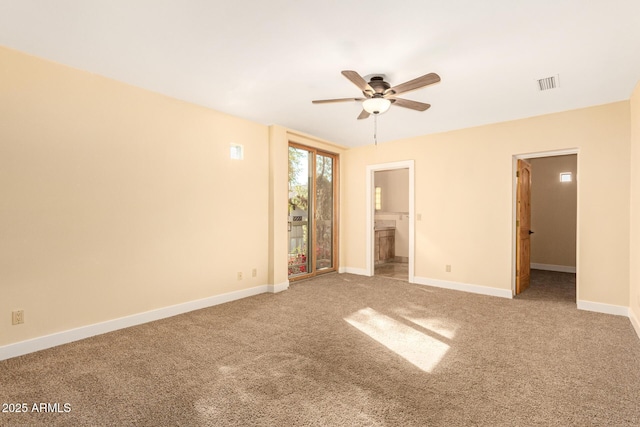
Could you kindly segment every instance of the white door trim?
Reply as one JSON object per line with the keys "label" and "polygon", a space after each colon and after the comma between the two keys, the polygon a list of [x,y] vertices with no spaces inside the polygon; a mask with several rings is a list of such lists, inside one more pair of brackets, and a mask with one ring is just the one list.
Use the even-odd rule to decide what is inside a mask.
{"label": "white door trim", "polygon": [[374,203],[375,199],[374,195],[375,189],[374,172],[379,171],[402,169],[409,169],[409,252],[408,279],[409,283],[414,283],[415,231],[415,191],[414,160],[408,160],[395,162],[370,165],[366,167],[366,268],[366,276],[373,276],[375,266],[374,261],[373,242],[375,221],[374,220],[374,214],[375,208]]}

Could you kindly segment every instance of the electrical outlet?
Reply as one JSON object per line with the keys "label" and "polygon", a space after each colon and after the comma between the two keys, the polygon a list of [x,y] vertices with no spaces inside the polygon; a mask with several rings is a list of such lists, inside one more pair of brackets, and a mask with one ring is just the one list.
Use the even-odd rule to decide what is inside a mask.
{"label": "electrical outlet", "polygon": [[253,268],[252,273],[252,277],[257,277],[257,268]]}
{"label": "electrical outlet", "polygon": [[446,272],[451,272],[451,265],[446,265],[445,268]]}
{"label": "electrical outlet", "polygon": [[24,311],[22,310],[14,310],[16,311],[12,311],[12,325],[23,324],[24,322]]}
{"label": "electrical outlet", "polygon": [[419,213],[415,216],[418,218],[415,218],[419,221],[423,220],[422,219],[422,215],[423,214]]}
{"label": "electrical outlet", "polygon": [[243,279],[243,275],[242,272],[238,272],[237,275],[237,280],[241,280]]}

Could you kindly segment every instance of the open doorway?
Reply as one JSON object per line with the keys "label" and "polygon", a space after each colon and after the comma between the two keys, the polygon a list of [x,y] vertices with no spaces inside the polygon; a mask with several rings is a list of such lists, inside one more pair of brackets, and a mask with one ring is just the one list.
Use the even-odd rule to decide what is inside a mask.
{"label": "open doorway", "polygon": [[380,275],[414,282],[414,164],[413,160],[367,166],[367,239],[366,246],[367,268],[367,276]]}
{"label": "open doorway", "polygon": [[375,190],[374,211],[374,275],[408,281],[408,266],[409,204],[409,196],[408,192],[409,180],[409,168],[382,170],[374,172],[374,186]]}
{"label": "open doorway", "polygon": [[514,295],[567,301],[575,304],[577,297],[577,205],[578,183],[578,157],[576,151],[555,153],[547,153],[517,158],[517,170],[515,204],[515,275]]}

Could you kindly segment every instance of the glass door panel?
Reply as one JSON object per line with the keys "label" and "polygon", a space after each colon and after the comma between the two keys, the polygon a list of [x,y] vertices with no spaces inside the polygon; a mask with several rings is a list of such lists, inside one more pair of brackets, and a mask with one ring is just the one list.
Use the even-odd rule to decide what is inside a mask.
{"label": "glass door panel", "polygon": [[320,272],[335,271],[337,254],[336,199],[337,185],[336,180],[337,156],[329,153],[323,153],[311,147],[289,144],[289,179],[288,236],[289,240],[288,251],[288,277],[294,279],[308,277]]}
{"label": "glass door panel", "polygon": [[333,177],[333,158],[322,154],[316,154],[315,194],[315,201],[316,205],[315,214],[315,269],[318,270],[328,269],[333,267],[333,243],[334,198]]}
{"label": "glass door panel", "polygon": [[288,228],[289,243],[288,248],[288,277],[307,274],[311,272],[311,248],[312,240],[310,234],[312,203],[309,196],[312,192],[312,166],[313,156],[306,150],[289,146],[289,206],[288,213],[289,217]]}

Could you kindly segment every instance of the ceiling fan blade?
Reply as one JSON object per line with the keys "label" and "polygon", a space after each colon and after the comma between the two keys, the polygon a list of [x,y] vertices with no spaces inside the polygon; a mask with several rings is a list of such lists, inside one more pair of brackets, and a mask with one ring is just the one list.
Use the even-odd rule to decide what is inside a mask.
{"label": "ceiling fan blade", "polygon": [[365,81],[363,77],[359,75],[356,71],[345,70],[340,72],[348,79],[358,87],[361,91],[365,92],[369,92],[373,94],[375,92],[371,86]]}
{"label": "ceiling fan blade", "polygon": [[355,98],[350,98],[331,99],[319,100],[314,100],[311,102],[315,104],[330,103],[338,102],[357,101],[363,101],[367,98]]}
{"label": "ceiling fan blade", "polygon": [[356,118],[359,120],[365,119],[369,117],[371,115],[367,111],[363,109],[359,116]]}
{"label": "ceiling fan blade", "polygon": [[396,99],[390,99],[393,103],[394,106],[398,106],[415,110],[420,111],[424,111],[428,109],[432,105],[424,103],[411,100],[394,98]]}
{"label": "ceiling fan blade", "polygon": [[425,75],[401,84],[393,87],[384,92],[386,94],[395,95],[421,88],[425,86],[433,84],[438,82],[442,79],[435,73],[430,73]]}

